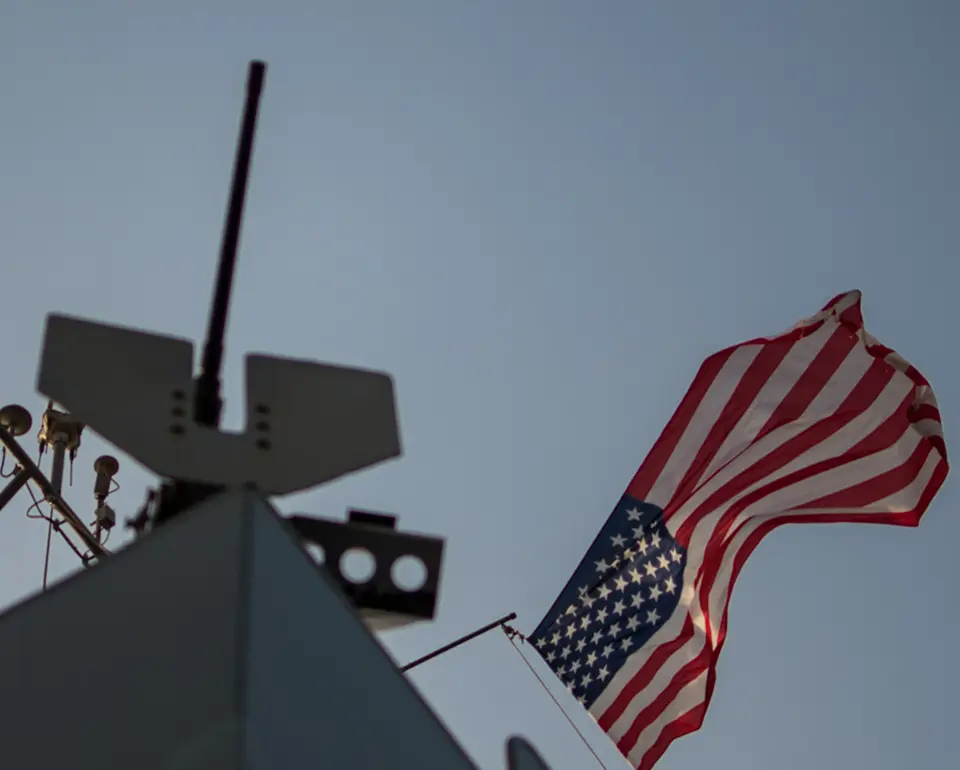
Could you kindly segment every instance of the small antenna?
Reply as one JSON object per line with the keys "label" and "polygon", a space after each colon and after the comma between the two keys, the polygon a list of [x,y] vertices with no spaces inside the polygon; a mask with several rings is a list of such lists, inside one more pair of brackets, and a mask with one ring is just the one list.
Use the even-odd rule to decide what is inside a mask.
{"label": "small antenna", "polygon": [[222,368],[226,327],[236,261],[259,105],[266,67],[265,62],[254,60],[249,65],[245,106],[235,160],[231,190],[223,233],[200,375],[195,379],[194,419],[197,424],[219,428],[222,406],[220,373]]}
{"label": "small antenna", "polygon": [[[257,120],[266,67],[264,61],[254,60],[249,63],[246,91],[246,98],[234,164],[233,175],[221,244],[207,331],[199,375],[194,380],[193,418],[196,424],[213,428],[219,428],[223,403],[221,392],[221,374],[223,365],[224,341],[236,263]],[[174,479],[162,489],[154,521],[155,525],[161,524],[173,517],[179,512],[218,490],[218,486]]]}

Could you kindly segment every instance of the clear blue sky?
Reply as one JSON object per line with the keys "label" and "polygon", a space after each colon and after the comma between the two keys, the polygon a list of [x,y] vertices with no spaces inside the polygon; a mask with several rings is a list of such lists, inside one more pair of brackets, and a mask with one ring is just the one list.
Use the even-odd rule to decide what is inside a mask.
{"label": "clear blue sky", "polygon": [[[202,335],[249,58],[269,63],[227,354],[228,424],[240,427],[241,357],[250,349],[381,369],[396,376],[405,457],[279,504],[285,510],[339,516],[351,505],[399,513],[402,527],[446,535],[449,549],[437,622],[386,638],[397,659],[406,660],[513,609],[529,631],[561,588],[706,356],[720,347],[787,327],[842,290],[862,288],[867,327],[929,376],[940,399],[950,445],[960,397],[958,270],[960,6],[948,0],[693,1],[275,2],[88,2],[0,0],[0,230],[3,340],[0,397],[42,411],[34,385],[43,317],[54,310],[196,338]],[[833,525],[779,530],[753,555],[736,588],[715,697],[702,731],[675,744],[658,766],[664,770],[711,766],[722,770],[941,769],[960,766],[955,735],[960,521],[956,486],[950,478],[918,531]],[[590,768],[595,762],[501,635],[491,635],[423,667],[413,679],[481,767],[501,768],[507,733],[528,735],[556,770]],[[45,527],[23,517],[24,497],[0,514],[0,603],[8,605],[39,588]],[[104,448],[92,435],[84,445],[71,502],[92,512],[92,460]],[[131,515],[151,478],[124,459],[116,507]],[[567,701],[611,769],[620,756]],[[77,568],[73,555],[59,543],[52,556],[58,576]]]}

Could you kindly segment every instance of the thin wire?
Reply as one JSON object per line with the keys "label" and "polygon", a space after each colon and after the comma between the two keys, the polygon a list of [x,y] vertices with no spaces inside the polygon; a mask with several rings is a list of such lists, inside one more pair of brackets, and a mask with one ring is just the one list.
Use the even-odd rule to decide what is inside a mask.
{"label": "thin wire", "polygon": [[515,637],[519,636],[523,642],[526,638],[504,625],[503,630],[509,641],[525,664],[560,711],[586,747],[594,757],[603,770],[609,770],[596,752],[589,743],[584,735],[564,709],[563,707],[547,686],[544,680],[534,668],[515,641]]}
{"label": "thin wire", "polygon": [[52,512],[48,522],[48,529],[46,545],[44,566],[42,586],[42,590],[46,590],[47,586],[50,556],[53,527],[54,528]]}
{"label": "thin wire", "polygon": [[39,509],[43,502],[43,499],[38,500],[29,483],[25,485],[34,503],[28,508],[26,513],[27,517],[35,519],[43,519],[48,521],[52,521],[52,517],[47,516],[42,513],[36,514],[31,514],[31,511],[35,508]]}

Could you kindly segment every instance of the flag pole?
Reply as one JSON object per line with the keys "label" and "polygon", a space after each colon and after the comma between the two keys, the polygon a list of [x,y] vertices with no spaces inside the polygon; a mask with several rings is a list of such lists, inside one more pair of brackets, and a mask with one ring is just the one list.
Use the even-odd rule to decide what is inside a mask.
{"label": "flag pole", "polygon": [[405,672],[444,653],[449,651],[481,635],[499,627],[503,626],[510,621],[516,619],[516,613],[511,613],[505,616],[461,637],[450,643],[401,667],[401,671]]}

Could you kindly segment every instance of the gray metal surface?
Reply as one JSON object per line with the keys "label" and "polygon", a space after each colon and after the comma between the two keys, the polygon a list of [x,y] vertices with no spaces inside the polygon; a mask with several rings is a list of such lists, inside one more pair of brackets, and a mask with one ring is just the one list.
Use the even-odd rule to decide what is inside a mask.
{"label": "gray metal surface", "polygon": [[235,506],[217,499],[93,569],[87,570],[0,614],[0,767],[12,770],[218,770],[237,767],[236,694],[238,664],[237,617],[240,606],[241,529]]}
{"label": "gray metal surface", "polygon": [[335,588],[332,580],[313,563],[298,544],[292,529],[282,526],[266,505],[253,519],[253,566],[250,585],[247,693],[247,746],[252,770],[299,770],[303,768],[366,768],[389,767],[401,770],[471,770],[475,767],[370,633],[351,605]]}
{"label": "gray metal surface", "polygon": [[[382,767],[405,770],[476,770],[474,765],[379,644],[329,575],[308,556],[292,528],[256,493],[235,491],[216,496],[95,568],[80,573],[0,616],[0,769],[23,770],[351,770]],[[547,770],[527,743],[513,741],[508,749],[509,770]]]}
{"label": "gray metal surface", "polygon": [[37,390],[58,402],[102,436],[162,477],[225,486],[252,484],[269,495],[286,494],[308,488],[400,455],[400,446],[392,379],[386,374],[307,361],[261,355],[245,356],[247,429],[242,433],[226,433],[193,422],[193,344],[187,340],[54,314],[48,316]]}

